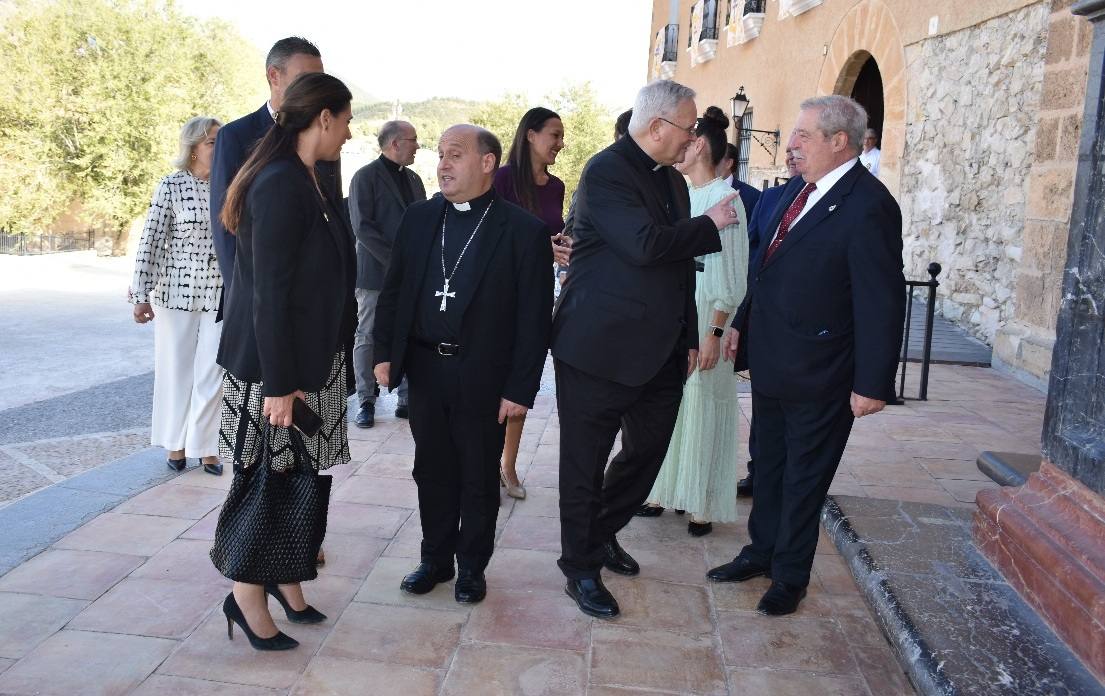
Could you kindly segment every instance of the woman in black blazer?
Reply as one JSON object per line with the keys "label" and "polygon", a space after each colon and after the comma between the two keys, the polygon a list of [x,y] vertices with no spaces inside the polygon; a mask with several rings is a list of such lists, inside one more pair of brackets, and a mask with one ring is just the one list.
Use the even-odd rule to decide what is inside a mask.
{"label": "woman in black blazer", "polygon": [[[236,468],[252,466],[257,459],[260,436],[268,419],[268,458],[274,471],[285,471],[295,464],[289,442],[293,403],[298,396],[322,419],[323,425],[315,437],[302,436],[315,469],[324,469],[350,460],[346,426],[346,399],[349,387],[348,355],[353,339],[355,259],[352,235],[336,202],[324,195],[316,170],[316,162],[339,159],[341,147],[350,137],[351,93],[337,78],[320,73],[306,73],[287,88],[274,128],[260,141],[231,184],[221,215],[227,229],[236,233],[234,279],[224,307],[224,326],[217,360],[226,370],[220,439],[224,460],[232,460]],[[305,602],[299,581],[315,579],[313,559],[270,558],[272,564],[311,569],[310,573],[288,571],[297,581],[276,586],[237,582],[224,603],[224,614],[244,630],[254,648],[268,650],[293,648],[298,642],[277,630],[267,608],[266,593],[274,595],[294,623],[316,623],[327,618]],[[212,559],[228,578],[234,553],[245,545],[238,540],[221,548],[218,529]],[[267,530],[258,530],[254,548],[265,548]]]}

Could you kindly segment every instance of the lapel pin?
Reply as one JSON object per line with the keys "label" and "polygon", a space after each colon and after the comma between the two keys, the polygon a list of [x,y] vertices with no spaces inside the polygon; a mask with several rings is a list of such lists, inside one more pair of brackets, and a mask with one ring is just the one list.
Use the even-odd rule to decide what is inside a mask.
{"label": "lapel pin", "polygon": [[837,206],[836,204],[829,206],[828,211],[829,212],[830,212],[834,211]]}

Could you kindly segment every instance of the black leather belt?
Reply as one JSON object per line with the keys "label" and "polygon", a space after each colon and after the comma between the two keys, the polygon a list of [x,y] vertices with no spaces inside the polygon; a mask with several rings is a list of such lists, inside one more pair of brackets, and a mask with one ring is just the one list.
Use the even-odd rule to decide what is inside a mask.
{"label": "black leather belt", "polygon": [[443,356],[454,356],[459,354],[461,345],[452,343],[437,343],[424,340],[416,337],[412,337],[412,341],[419,346],[433,351]]}

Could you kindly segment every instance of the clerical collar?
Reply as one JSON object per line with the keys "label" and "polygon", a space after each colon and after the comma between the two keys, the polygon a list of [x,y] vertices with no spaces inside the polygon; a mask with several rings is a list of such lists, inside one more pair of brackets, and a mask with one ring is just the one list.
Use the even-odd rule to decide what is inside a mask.
{"label": "clerical collar", "polygon": [[449,202],[456,211],[464,215],[475,213],[481,214],[495,198],[495,190],[493,186],[487,191],[479,196],[469,201],[459,203]]}
{"label": "clerical collar", "polygon": [[394,172],[401,172],[405,167],[391,160],[382,153],[379,157],[380,160],[383,161],[384,165]]}
{"label": "clerical collar", "polygon": [[640,164],[650,171],[657,171],[663,166],[650,157],[630,135],[623,139],[629,140],[629,149]]}

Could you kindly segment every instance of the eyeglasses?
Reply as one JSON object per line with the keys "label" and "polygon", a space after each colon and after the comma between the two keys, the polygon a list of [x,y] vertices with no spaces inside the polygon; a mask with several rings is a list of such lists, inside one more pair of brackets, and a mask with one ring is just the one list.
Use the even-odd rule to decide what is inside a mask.
{"label": "eyeglasses", "polygon": [[663,117],[657,117],[662,121],[684,132],[690,136],[694,136],[696,127],[698,123],[698,121],[688,127],[683,127]]}

